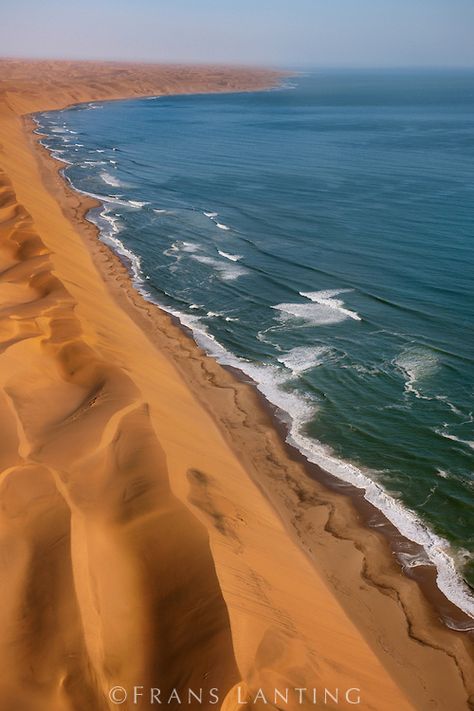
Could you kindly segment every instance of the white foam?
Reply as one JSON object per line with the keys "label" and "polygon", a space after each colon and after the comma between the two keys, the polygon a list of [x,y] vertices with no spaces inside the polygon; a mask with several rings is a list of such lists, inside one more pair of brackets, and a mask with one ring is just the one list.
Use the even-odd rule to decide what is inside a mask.
{"label": "white foam", "polygon": [[334,290],[326,290],[311,292],[300,292],[300,295],[308,299],[311,303],[281,303],[272,307],[281,312],[279,320],[288,321],[294,318],[301,319],[311,325],[328,325],[342,322],[349,318],[359,321],[361,320],[360,316],[355,312],[344,307],[344,302],[340,299],[333,298],[343,293],[353,291],[350,289],[338,289]]}
{"label": "white foam", "polygon": [[193,255],[193,259],[214,268],[223,280],[234,280],[247,274],[247,270],[241,266],[235,265],[230,265],[214,258],[202,255]]}
{"label": "white foam", "polygon": [[182,256],[181,252],[192,254],[201,250],[201,245],[198,243],[189,242],[180,240],[175,240],[168,249],[164,250],[163,254],[173,257],[179,262]]}
{"label": "white foam", "polygon": [[140,257],[131,250],[127,248],[117,236],[122,228],[121,222],[117,216],[111,213],[110,208],[104,207],[99,216],[110,224],[110,230],[101,230],[101,237],[104,241],[109,243],[115,253],[125,258],[130,267],[134,283],[137,287],[141,287],[144,282]]}
{"label": "white foam", "polygon": [[[435,395],[434,398],[435,399],[443,403],[455,414],[461,417],[465,416],[463,412],[455,405],[451,402],[449,400],[447,396],[443,395]],[[471,420],[472,422],[472,418],[471,416]]]}
{"label": "white foam", "polygon": [[439,361],[435,353],[426,348],[416,346],[404,350],[400,354],[394,361],[394,364],[405,377],[405,393],[410,393],[421,399],[432,399],[422,394],[419,388],[420,383],[434,374],[438,369],[439,365]]}
{"label": "white foam", "polygon": [[449,440],[454,441],[458,443],[466,446],[474,450],[474,441],[468,440],[463,439],[455,435],[449,433],[443,430],[435,429],[436,433]]}
{"label": "white foam", "polygon": [[345,317],[360,321],[361,317],[355,312],[344,307],[344,302],[340,299],[336,299],[335,297],[343,293],[347,293],[353,291],[352,289],[337,289],[333,290],[325,290],[310,292],[300,292],[300,295],[305,297],[318,304],[328,309],[332,309]]}
{"label": "white foam", "polygon": [[369,366],[359,363],[350,363],[344,364],[343,362],[340,366],[342,369],[353,370],[358,373],[365,375],[368,375],[372,376],[377,375],[381,372],[380,369],[374,366]]}
{"label": "white foam", "polygon": [[241,255],[235,255],[219,250],[218,249],[218,254],[231,261],[236,262],[243,258],[242,257]]}
{"label": "white foam", "polygon": [[189,242],[185,241],[179,241],[181,242],[176,243],[181,250],[185,252],[191,253],[195,253],[195,252],[200,250],[202,246],[198,243]]}
{"label": "white foam", "polygon": [[474,624],[473,622],[453,620],[445,617],[444,620],[447,626],[451,629],[462,632],[468,632],[474,631]]}
{"label": "white foam", "polygon": [[398,552],[397,557],[402,565],[403,569],[410,569],[421,566],[432,565],[431,561],[423,550],[418,553],[414,553]]}
{"label": "white foam", "polygon": [[122,187],[123,185],[119,179],[116,176],[112,175],[106,171],[102,171],[100,174],[101,177],[104,182],[114,187]]}
{"label": "white foam", "polygon": [[331,352],[330,348],[326,346],[301,346],[294,348],[287,353],[279,357],[278,361],[285,365],[295,376],[322,364]]}
{"label": "white foam", "polygon": [[107,163],[107,161],[97,160],[99,161],[86,160],[82,162],[81,165],[86,166],[91,166],[106,165]]}
{"label": "white foam", "polygon": [[[239,321],[239,319],[235,317],[230,317],[225,315],[224,313],[212,311],[208,311],[206,315],[209,318],[221,318],[226,321],[229,322],[235,322]],[[191,305],[190,308],[194,308],[194,305]]]}
{"label": "white foam", "polygon": [[[107,221],[110,225],[111,233],[118,234],[122,229],[122,225],[118,216],[118,215],[111,212],[111,209],[104,206],[104,209],[100,212],[100,217]],[[107,235],[110,236],[110,231]]]}
{"label": "white foam", "polygon": [[179,241],[175,242],[171,245],[178,250],[183,251],[189,253],[195,253],[201,249],[201,244],[197,243],[185,241]]}
{"label": "white foam", "polygon": [[157,214],[164,214],[168,212],[166,209],[153,209],[153,212]]}
{"label": "white foam", "polygon": [[151,203],[144,201],[128,200],[128,204],[133,207],[136,208],[141,208]]}
{"label": "white foam", "polygon": [[220,229],[225,231],[229,231],[230,227],[220,222],[215,218],[217,218],[219,213],[217,212],[210,212],[204,211],[203,214],[214,222],[215,225]]}
{"label": "white foam", "polygon": [[68,129],[65,124],[62,126],[56,126],[49,129],[51,133],[62,134],[68,134],[77,135],[77,131],[71,130],[73,129]]}
{"label": "white foam", "polygon": [[59,150],[52,150],[50,149],[51,154],[54,159],[65,164],[66,165],[72,165],[73,163],[62,156],[63,151]]}
{"label": "white foam", "polygon": [[[106,196],[82,190],[77,187],[73,186],[76,191],[82,194],[87,195],[100,201],[106,204],[111,204],[118,205],[126,207],[130,207],[129,202],[121,199],[115,196],[106,195]],[[65,176],[66,180],[72,184],[72,183],[66,174]]]}
{"label": "white foam", "polygon": [[344,314],[334,308],[319,304],[313,303],[282,303],[271,307],[280,312],[280,320],[287,322],[294,318],[302,320],[311,325],[327,325],[339,323],[343,321],[347,318]]}

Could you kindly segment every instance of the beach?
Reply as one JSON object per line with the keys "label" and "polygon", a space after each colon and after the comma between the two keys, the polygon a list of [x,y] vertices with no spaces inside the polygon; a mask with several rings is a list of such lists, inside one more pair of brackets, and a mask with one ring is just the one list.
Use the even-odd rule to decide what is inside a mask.
{"label": "beach", "polygon": [[[72,190],[57,172],[61,166],[39,144],[31,114],[85,102],[167,94],[254,90],[277,84],[281,75],[263,70],[81,63],[42,63],[2,60],[0,87],[0,173],[1,347],[2,569],[1,708],[60,710],[152,707],[152,688],[173,708],[185,703],[192,708],[362,708],[386,711],[405,709],[468,709],[473,693],[472,642],[467,634],[448,629],[418,582],[403,575],[386,538],[365,526],[363,514],[349,495],[328,486],[287,445],[253,387],[207,357],[170,316],[148,302],[134,289],[125,265],[103,244],[85,214],[99,203]],[[312,690],[300,703],[297,688]],[[287,704],[274,692],[290,690]],[[187,698],[192,689],[203,701]],[[425,586],[435,595],[433,580]]]}

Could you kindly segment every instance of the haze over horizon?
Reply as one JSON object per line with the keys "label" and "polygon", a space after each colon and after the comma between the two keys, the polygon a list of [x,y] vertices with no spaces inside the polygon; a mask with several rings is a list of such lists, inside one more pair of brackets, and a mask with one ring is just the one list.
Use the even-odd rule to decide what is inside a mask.
{"label": "haze over horizon", "polygon": [[325,0],[241,0],[237,3],[230,0],[203,0],[198,4],[189,0],[91,0],[65,5],[59,0],[45,0],[40,4],[32,0],[17,0],[2,9],[2,22],[0,26],[0,57],[53,58],[203,63],[207,62],[310,67],[474,67],[474,3],[470,0],[419,0],[416,4],[409,0],[341,0],[330,3]]}

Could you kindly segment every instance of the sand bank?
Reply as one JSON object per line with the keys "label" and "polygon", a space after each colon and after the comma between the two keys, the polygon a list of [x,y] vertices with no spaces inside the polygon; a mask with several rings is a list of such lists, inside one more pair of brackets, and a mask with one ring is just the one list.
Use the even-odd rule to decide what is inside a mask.
{"label": "sand bank", "polygon": [[[94,202],[70,190],[58,174],[58,165],[38,144],[25,115],[81,102],[167,93],[256,89],[277,82],[278,74],[247,69],[164,67],[112,64],[1,61],[0,68],[0,404],[1,443],[0,536],[1,546],[0,709],[28,711],[99,710],[117,708],[108,692],[115,686],[124,687],[115,698],[121,708],[151,708],[150,687],[172,708],[360,708],[380,711],[468,709],[474,687],[469,636],[445,628],[415,582],[402,575],[384,537],[361,525],[361,515],[350,498],[309,477],[303,463],[290,453],[254,390],[209,359],[167,315],[143,300],[133,289],[124,266],[101,242],[84,216]],[[289,689],[288,705],[274,694]],[[311,690],[301,703],[296,688]],[[190,689],[203,699],[187,701]]]}

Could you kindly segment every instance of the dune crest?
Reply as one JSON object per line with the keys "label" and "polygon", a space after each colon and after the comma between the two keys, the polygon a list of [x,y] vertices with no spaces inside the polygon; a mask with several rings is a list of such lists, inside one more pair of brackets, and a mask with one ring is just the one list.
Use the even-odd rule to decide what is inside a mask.
{"label": "dune crest", "polygon": [[[375,533],[361,532],[356,538],[357,517],[348,502],[306,478],[302,465],[290,458],[252,390],[211,361],[162,313],[142,300],[131,288],[125,269],[101,243],[82,215],[93,202],[72,193],[58,177],[56,163],[39,150],[22,115],[34,110],[56,108],[75,102],[164,92],[250,88],[274,82],[276,75],[240,70],[169,69],[54,63],[37,79],[37,63],[5,62],[0,94],[0,375],[0,535],[1,557],[0,708],[45,711],[157,708],[149,693],[158,691],[168,707],[240,709],[315,708],[309,689],[339,691],[341,702],[327,701],[323,708],[353,708],[344,695],[349,688],[360,689],[361,709],[389,710],[466,708],[470,675],[465,638],[443,630],[423,604],[416,584],[407,580],[399,590],[394,583],[400,576]],[[115,703],[110,689],[122,686],[128,699]],[[290,688],[290,704],[283,706],[274,693]],[[377,566],[364,557],[370,546],[378,549]],[[308,688],[302,703],[291,689]],[[407,617],[406,604],[416,610],[416,623]]]}

